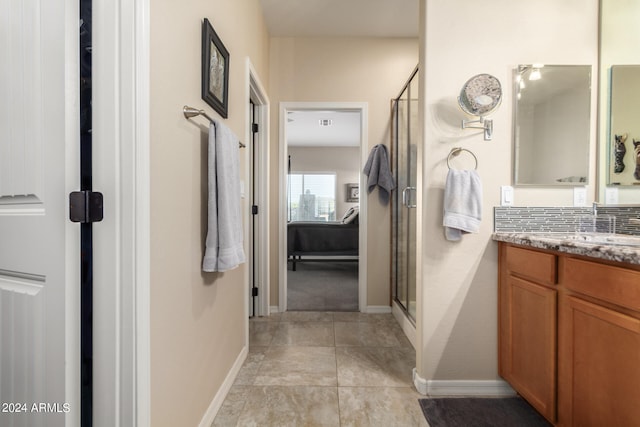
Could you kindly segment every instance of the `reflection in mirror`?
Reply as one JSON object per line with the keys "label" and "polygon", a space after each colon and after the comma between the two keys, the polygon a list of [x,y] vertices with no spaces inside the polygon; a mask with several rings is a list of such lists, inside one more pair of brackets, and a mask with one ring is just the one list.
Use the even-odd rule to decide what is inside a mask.
{"label": "reflection in mirror", "polygon": [[[615,163],[612,165],[612,155],[615,162],[615,148],[610,147],[614,144],[615,132],[619,132],[621,138],[628,133],[625,143],[626,152],[624,156],[625,170],[620,175],[632,174],[628,177],[627,183],[638,182],[633,177],[633,172],[635,168],[633,156],[634,152],[633,139],[639,140],[640,136],[631,130],[614,129],[610,121],[611,103],[611,92],[610,83],[612,68],[620,64],[640,64],[640,31],[635,31],[640,21],[640,0],[600,0],[600,8],[599,61],[600,65],[599,80],[599,130],[598,137],[599,145],[598,150],[599,156],[598,171],[598,199],[601,203],[622,204],[636,204],[640,202],[640,186],[618,185],[613,186],[613,190],[606,192],[608,183],[617,182],[623,182],[620,176],[615,174]],[[617,90],[625,91],[624,84],[618,78]],[[615,197],[606,197],[613,194]]]}
{"label": "reflection in mirror", "polygon": [[640,113],[640,107],[637,102],[640,97],[640,65],[617,65],[611,67],[610,120],[610,128],[608,142],[609,151],[608,178],[608,185],[640,185],[640,121],[638,117]]}
{"label": "reflection in mirror", "polygon": [[499,105],[501,101],[502,93],[501,86],[497,78],[488,74],[479,74],[468,80],[464,85],[461,91],[458,99],[460,107],[467,113],[473,115],[482,117],[494,111]]}
{"label": "reflection in mirror", "polygon": [[520,65],[515,71],[514,154],[514,185],[532,185],[545,186],[566,185],[583,186],[588,182],[590,125],[591,66],[585,65]]}

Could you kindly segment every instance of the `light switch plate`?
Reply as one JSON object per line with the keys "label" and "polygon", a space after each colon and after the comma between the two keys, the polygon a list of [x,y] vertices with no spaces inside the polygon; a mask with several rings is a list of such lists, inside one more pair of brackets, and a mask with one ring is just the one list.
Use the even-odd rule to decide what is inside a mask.
{"label": "light switch plate", "polygon": [[577,207],[581,207],[586,206],[586,202],[587,194],[586,187],[574,187],[574,206]]}
{"label": "light switch plate", "polygon": [[616,187],[608,187],[606,188],[605,189],[605,204],[611,205],[615,205],[619,203],[618,193],[618,188]]}
{"label": "light switch plate", "polygon": [[514,190],[512,186],[501,186],[501,206],[513,206],[514,200]]}

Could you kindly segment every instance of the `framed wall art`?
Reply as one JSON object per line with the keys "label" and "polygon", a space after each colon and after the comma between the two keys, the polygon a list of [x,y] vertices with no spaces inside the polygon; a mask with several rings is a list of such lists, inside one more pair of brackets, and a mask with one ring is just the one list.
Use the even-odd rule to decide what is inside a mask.
{"label": "framed wall art", "polygon": [[359,185],[355,183],[348,183],[350,184],[346,184],[346,201],[349,202],[359,202]]}
{"label": "framed wall art", "polygon": [[229,53],[220,39],[214,30],[208,19],[205,18],[203,23],[202,30],[202,99],[224,118],[228,117],[228,91],[229,69]]}

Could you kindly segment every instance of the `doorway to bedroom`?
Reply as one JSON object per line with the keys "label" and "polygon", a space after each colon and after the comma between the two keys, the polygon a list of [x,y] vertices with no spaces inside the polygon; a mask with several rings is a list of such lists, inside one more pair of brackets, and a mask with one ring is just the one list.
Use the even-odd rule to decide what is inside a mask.
{"label": "doorway to bedroom", "polygon": [[361,283],[361,274],[365,251],[361,251],[365,228],[362,219],[360,195],[364,112],[361,108],[325,105],[286,109],[284,113],[284,193],[284,213],[281,217],[285,235],[284,288],[281,294],[286,300],[286,311],[360,311],[362,287],[366,287],[366,283]]}

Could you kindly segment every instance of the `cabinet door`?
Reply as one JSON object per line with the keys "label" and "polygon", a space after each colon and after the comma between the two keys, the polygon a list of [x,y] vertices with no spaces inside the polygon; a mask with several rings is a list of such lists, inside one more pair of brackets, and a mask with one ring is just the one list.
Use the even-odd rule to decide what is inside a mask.
{"label": "cabinet door", "polygon": [[561,300],[559,356],[559,420],[561,425],[586,427],[593,426],[640,426],[640,320],[574,297],[563,296]]}
{"label": "cabinet door", "polygon": [[500,331],[500,374],[512,385],[515,390],[551,422],[555,422],[556,412],[556,348],[557,290],[542,286],[511,276],[506,276],[506,283],[501,284]]}

